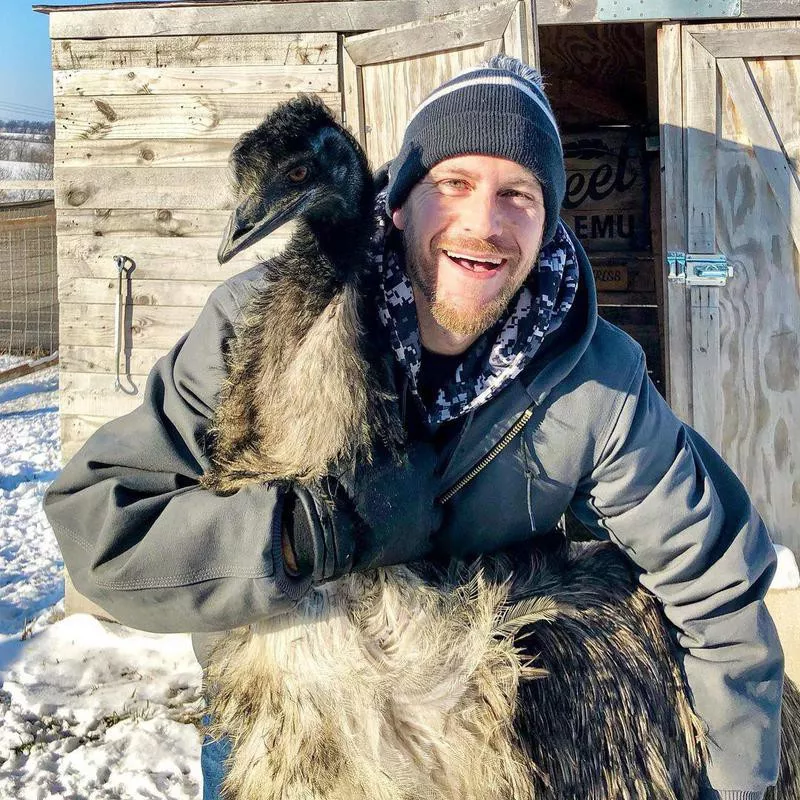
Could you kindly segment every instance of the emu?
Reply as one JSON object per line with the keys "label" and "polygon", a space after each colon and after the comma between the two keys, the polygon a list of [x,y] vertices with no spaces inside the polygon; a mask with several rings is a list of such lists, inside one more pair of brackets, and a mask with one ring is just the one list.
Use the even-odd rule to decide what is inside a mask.
{"label": "emu", "polygon": [[[453,564],[445,574],[424,563],[354,574],[311,590],[291,614],[230,632],[214,652],[209,670],[214,736],[229,735],[233,749],[223,792],[235,800],[456,800],[546,798],[557,800],[688,800],[697,796],[705,752],[701,722],[695,717],[667,628],[655,599],[639,587],[625,558],[611,546],[575,547],[553,540],[536,551],[486,557],[476,564]],[[228,354],[228,370],[213,428],[212,466],[203,480],[208,489],[229,493],[253,481],[298,481],[313,486],[333,469],[345,469],[380,445],[402,454],[402,436],[390,378],[379,356],[379,327],[365,298],[373,287],[368,256],[374,199],[372,176],[360,146],[315,97],[302,96],[279,107],[234,146],[231,161],[239,201],[218,254],[222,262],[294,217],[298,226],[284,253],[262,265],[264,279],[246,310]],[[786,684],[783,765],[777,798],[799,798],[800,702],[795,688]]]}

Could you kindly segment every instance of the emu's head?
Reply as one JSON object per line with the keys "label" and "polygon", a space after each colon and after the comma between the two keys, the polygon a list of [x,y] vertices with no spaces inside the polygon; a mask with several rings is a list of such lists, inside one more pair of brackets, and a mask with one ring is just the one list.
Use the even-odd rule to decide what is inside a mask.
{"label": "emu's head", "polygon": [[372,177],[366,157],[356,140],[334,118],[322,101],[314,95],[301,95],[278,107],[255,129],[243,135],[234,147],[230,159],[238,204],[230,219],[218,253],[219,262],[223,263],[293,218],[302,217],[308,224],[321,223],[330,229],[337,225],[367,218],[371,211],[373,199]]}

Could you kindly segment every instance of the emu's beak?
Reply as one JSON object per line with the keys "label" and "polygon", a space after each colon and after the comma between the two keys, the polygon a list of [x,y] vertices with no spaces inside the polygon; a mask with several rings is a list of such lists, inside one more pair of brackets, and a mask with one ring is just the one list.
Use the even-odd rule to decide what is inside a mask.
{"label": "emu's beak", "polygon": [[295,216],[302,197],[283,208],[273,209],[266,208],[264,202],[248,196],[232,213],[225,230],[218,252],[218,260],[220,264],[225,263],[238,253],[260,240]]}

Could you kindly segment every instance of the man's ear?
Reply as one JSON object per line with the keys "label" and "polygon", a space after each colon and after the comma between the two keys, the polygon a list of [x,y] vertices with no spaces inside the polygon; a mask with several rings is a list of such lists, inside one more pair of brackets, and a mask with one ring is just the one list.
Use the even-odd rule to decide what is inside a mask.
{"label": "man's ear", "polygon": [[401,207],[392,211],[392,221],[396,229],[400,230],[404,229],[406,223],[406,219],[404,211],[402,207]]}

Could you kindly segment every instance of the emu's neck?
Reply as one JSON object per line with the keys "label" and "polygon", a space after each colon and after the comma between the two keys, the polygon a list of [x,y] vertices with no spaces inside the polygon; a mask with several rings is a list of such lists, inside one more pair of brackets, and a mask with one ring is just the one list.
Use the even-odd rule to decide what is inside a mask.
{"label": "emu's neck", "polygon": [[373,225],[370,213],[361,217],[346,221],[338,221],[304,218],[299,220],[293,244],[321,269],[328,273],[328,277],[336,284],[349,283],[362,280],[368,267],[371,234]]}

